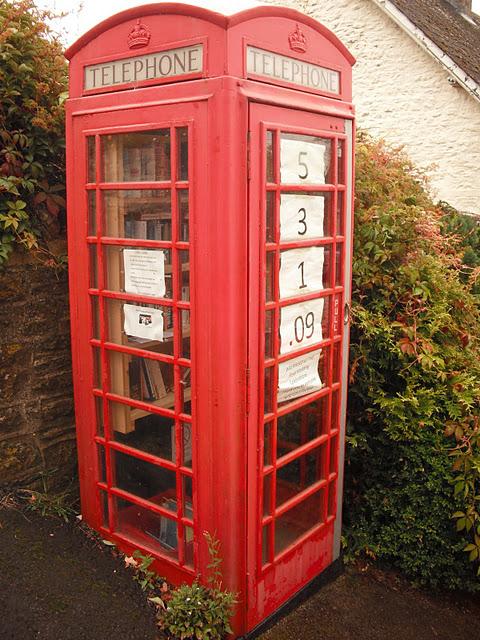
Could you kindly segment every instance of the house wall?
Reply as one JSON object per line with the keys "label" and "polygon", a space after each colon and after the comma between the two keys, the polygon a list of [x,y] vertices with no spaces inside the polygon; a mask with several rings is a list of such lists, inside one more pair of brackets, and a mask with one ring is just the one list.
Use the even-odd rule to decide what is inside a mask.
{"label": "house wall", "polygon": [[288,0],[280,2],[270,0],[269,4],[278,4],[306,11],[333,31],[343,42],[357,59],[353,72],[353,99],[357,110],[358,126],[368,130],[376,137],[382,137],[394,145],[402,145],[417,166],[428,169],[434,198],[445,200],[460,210],[480,213],[480,103],[461,88],[447,83],[448,73],[388,16],[370,0]]}
{"label": "house wall", "polygon": [[14,255],[5,271],[0,273],[0,403],[0,489],[18,486],[47,490],[59,490],[71,486],[76,474],[76,457],[68,305],[68,280],[66,271],[57,274],[52,267],[40,265],[27,256],[21,259]]}

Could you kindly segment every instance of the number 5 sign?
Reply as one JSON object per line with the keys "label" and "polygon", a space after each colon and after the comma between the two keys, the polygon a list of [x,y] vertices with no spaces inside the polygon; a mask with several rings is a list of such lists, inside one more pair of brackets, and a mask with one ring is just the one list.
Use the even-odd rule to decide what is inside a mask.
{"label": "number 5 sign", "polygon": [[318,184],[322,185],[325,184],[325,175],[326,171],[325,162],[325,155],[326,147],[324,141],[308,142],[300,139],[282,138],[280,142],[281,146],[280,153],[280,164],[281,182],[285,184]]}

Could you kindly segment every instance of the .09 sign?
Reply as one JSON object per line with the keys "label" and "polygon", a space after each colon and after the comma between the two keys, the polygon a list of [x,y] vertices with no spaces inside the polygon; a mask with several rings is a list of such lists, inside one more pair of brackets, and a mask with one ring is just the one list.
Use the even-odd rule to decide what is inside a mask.
{"label": ".09 sign", "polygon": [[281,342],[280,353],[284,354],[307,347],[311,345],[322,341],[322,324],[324,305],[324,299],[321,298],[283,307],[281,308],[280,327],[280,334]]}

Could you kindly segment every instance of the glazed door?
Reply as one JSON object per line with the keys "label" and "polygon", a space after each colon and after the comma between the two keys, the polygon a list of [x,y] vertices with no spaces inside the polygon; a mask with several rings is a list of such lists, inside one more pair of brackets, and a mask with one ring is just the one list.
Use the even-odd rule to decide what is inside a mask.
{"label": "glazed door", "polygon": [[74,178],[70,217],[72,327],[82,509],[88,522],[125,549],[139,548],[164,561],[161,573],[177,580],[195,575],[196,545],[195,408],[192,399],[195,382],[194,278],[192,274],[195,250],[192,235],[196,198],[196,157],[202,145],[203,105],[185,104],[118,111],[76,117],[74,121]]}
{"label": "glazed door", "polygon": [[251,178],[250,182],[249,363],[250,373],[248,541],[249,600],[249,628],[254,627],[329,565],[339,553],[348,344],[348,303],[350,298],[352,202],[352,126],[349,120],[254,104],[250,107]]}

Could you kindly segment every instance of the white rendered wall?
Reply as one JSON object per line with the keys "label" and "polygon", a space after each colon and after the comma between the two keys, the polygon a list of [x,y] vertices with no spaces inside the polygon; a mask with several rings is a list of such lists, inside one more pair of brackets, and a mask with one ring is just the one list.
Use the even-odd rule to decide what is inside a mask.
{"label": "white rendered wall", "polygon": [[289,0],[278,2],[271,3],[299,9],[317,19],[334,32],[357,59],[353,72],[353,100],[356,106],[358,126],[367,130],[376,137],[382,137],[394,145],[404,145],[405,150],[417,166],[428,169],[431,180],[431,191],[435,199],[445,200],[460,210],[480,213],[480,102],[468,94],[463,88],[448,84],[448,72],[370,0]]}

